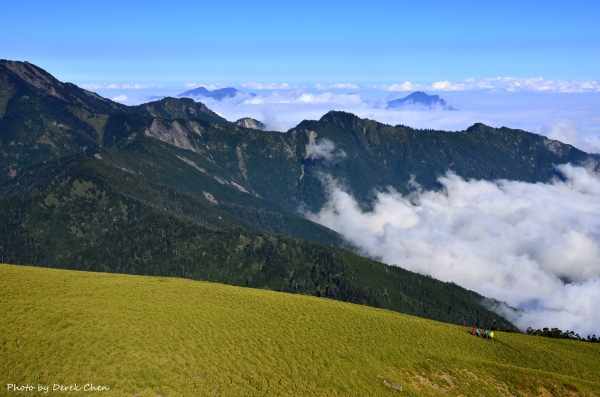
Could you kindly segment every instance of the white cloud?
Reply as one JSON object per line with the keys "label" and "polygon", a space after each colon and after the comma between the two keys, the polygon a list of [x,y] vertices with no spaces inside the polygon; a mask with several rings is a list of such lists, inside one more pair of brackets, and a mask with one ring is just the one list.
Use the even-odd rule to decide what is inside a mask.
{"label": "white cloud", "polygon": [[318,213],[306,215],[311,219],[338,232],[369,256],[447,281],[451,281],[524,310],[523,314],[510,318],[521,327],[556,327],[573,330],[582,334],[600,333],[600,311],[595,309],[600,291],[600,178],[589,174],[585,169],[563,164],[557,168],[565,178],[545,184],[533,184],[511,181],[466,181],[450,172],[438,180],[445,188],[439,192],[417,190],[409,196],[404,196],[391,189],[377,194],[372,211],[366,213],[337,181],[325,175],[322,180],[330,199]]}
{"label": "white cloud", "polygon": [[288,99],[289,102],[302,103],[323,104],[327,103],[334,104],[355,104],[357,105],[361,103],[361,99],[359,95],[353,94],[344,94],[338,95],[327,92],[319,95],[310,93],[303,93],[299,96],[295,98]]}
{"label": "white cloud", "polygon": [[359,87],[358,85],[347,83],[336,83],[338,84],[333,84],[329,86],[329,88],[340,89],[358,89]]}
{"label": "white cloud", "polygon": [[113,101],[122,102],[126,102],[128,99],[129,98],[125,95],[119,95],[117,96],[112,98]]}
{"label": "white cloud", "polygon": [[139,84],[135,83],[137,84],[127,84],[121,85],[121,89],[133,89],[135,90],[153,88],[161,88],[164,86],[157,84]]}
{"label": "white cloud", "polygon": [[276,91],[266,96],[249,97],[243,102],[246,104],[260,105],[267,104],[315,104],[360,105],[362,104],[362,100],[360,96],[356,94],[334,94],[330,92],[324,92],[319,94],[307,92],[302,89],[280,92]]}
{"label": "white cloud", "polygon": [[384,84],[380,85],[367,85],[364,87],[377,90],[393,91],[398,92],[423,90],[429,88],[428,86],[412,83],[407,81],[400,84],[397,83],[389,85]]}
{"label": "white cloud", "polygon": [[391,91],[415,91],[419,89],[421,85],[414,84],[408,81],[401,84],[393,84],[385,88],[386,90]]}
{"label": "white cloud", "polygon": [[199,87],[203,87],[211,91],[214,90],[226,87],[227,86],[221,83],[211,84],[204,84],[190,83],[186,83],[185,82],[184,87],[188,89],[193,89]]}
{"label": "white cloud", "polygon": [[552,120],[538,131],[539,134],[547,136],[547,137],[561,142],[566,143],[577,146],[580,129],[573,123],[566,120],[556,118]]}
{"label": "white cloud", "polygon": [[320,139],[316,142],[312,144],[307,145],[306,149],[306,153],[309,158],[314,159],[318,159],[323,160],[326,162],[334,162],[342,159],[348,156],[347,155],[344,150],[340,149],[337,151],[335,151],[335,145],[332,141],[325,139]]}
{"label": "white cloud", "polygon": [[468,84],[457,84],[446,80],[447,81],[441,81],[435,82],[431,85],[431,89],[435,91],[462,91],[466,89],[467,85]]}
{"label": "white cloud", "polygon": [[335,83],[337,84],[332,84],[328,86],[320,84],[313,85],[315,86],[313,87],[319,90],[324,90],[328,88],[333,89],[358,89],[359,87],[358,85],[347,83]]}
{"label": "white cloud", "polygon": [[242,87],[257,90],[285,90],[293,88],[295,88],[286,83],[281,84],[273,83],[268,83],[264,84],[255,82],[248,82],[250,83],[245,83],[241,84]]}
{"label": "white cloud", "polygon": [[80,87],[87,90],[95,90],[103,88],[103,86],[98,84],[93,84],[94,83],[90,84],[80,84],[79,87]]}
{"label": "white cloud", "polygon": [[164,86],[159,84],[141,84],[135,83],[133,84],[125,84],[121,85],[115,84],[109,84],[104,86],[97,84],[84,84],[78,85],[82,88],[92,90],[90,89],[97,90],[107,89],[110,90],[118,89],[133,90],[137,90],[153,88],[164,88]]}
{"label": "white cloud", "polygon": [[570,93],[592,91],[600,91],[600,84],[593,80],[574,80],[570,81],[562,80],[546,80],[540,77],[536,78],[526,78],[498,77],[479,80],[469,79],[459,83],[455,83],[448,81],[444,81],[436,82],[431,85],[431,90],[442,91],[464,91],[469,90],[492,89],[505,90],[509,92],[523,91],[554,92]]}
{"label": "white cloud", "polygon": [[600,135],[594,134],[583,134],[579,125],[567,119],[557,117],[551,120],[540,128],[535,131],[538,134],[546,136],[551,139],[557,140],[561,142],[570,144],[578,148],[582,148],[590,152],[600,153]]}
{"label": "white cloud", "polygon": [[453,82],[448,80],[438,81],[428,84],[417,84],[409,82],[405,82],[401,84],[383,85],[376,85],[366,86],[375,89],[393,91],[462,91],[485,90],[501,90],[511,92],[525,91],[540,92],[559,92],[566,93],[589,92],[600,92],[600,84],[594,80],[546,80],[541,77],[531,78],[497,77],[478,80],[473,78],[469,78],[459,82]]}

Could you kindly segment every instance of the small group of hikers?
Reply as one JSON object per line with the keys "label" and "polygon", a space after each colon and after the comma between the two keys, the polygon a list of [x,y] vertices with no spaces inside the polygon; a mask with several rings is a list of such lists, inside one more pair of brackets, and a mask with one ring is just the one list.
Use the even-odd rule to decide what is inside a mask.
{"label": "small group of hikers", "polygon": [[489,339],[493,339],[494,337],[494,333],[495,332],[482,329],[480,329],[472,328],[470,332],[472,335],[476,335],[477,337],[481,337]]}

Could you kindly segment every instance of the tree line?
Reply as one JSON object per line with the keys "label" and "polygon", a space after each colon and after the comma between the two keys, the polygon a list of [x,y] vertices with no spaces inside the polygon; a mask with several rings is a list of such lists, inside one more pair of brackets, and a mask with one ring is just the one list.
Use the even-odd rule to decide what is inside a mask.
{"label": "tree line", "polygon": [[557,328],[551,328],[553,329],[546,328],[534,330],[533,328],[529,327],[526,331],[527,335],[539,336],[551,338],[576,340],[586,342],[596,343],[600,343],[600,339],[595,334],[591,336],[589,334],[586,338],[581,336],[573,331],[568,330],[564,332]]}

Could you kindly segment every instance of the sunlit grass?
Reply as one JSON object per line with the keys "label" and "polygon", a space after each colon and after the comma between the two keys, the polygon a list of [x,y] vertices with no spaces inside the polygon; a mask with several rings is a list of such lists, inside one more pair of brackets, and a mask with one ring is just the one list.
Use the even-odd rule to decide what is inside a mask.
{"label": "sunlit grass", "polygon": [[495,342],[469,335],[466,328],[413,317],[389,311],[324,299],[179,279],[79,272],[7,265],[0,265],[0,307],[3,317],[0,323],[0,379],[3,383],[1,395],[34,395],[38,392],[8,393],[6,385],[93,384],[107,386],[110,390],[91,393],[101,395],[178,396],[183,395],[313,395],[336,396],[425,395],[543,395],[600,395],[600,345],[497,332]]}

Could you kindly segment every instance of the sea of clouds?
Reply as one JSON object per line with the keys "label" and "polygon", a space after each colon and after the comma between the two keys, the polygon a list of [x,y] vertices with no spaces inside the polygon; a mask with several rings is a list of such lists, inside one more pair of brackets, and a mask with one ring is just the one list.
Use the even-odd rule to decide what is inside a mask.
{"label": "sea of clouds", "polygon": [[[502,305],[491,308],[509,319],[522,329],[552,327],[574,330],[582,335],[600,334],[600,312],[597,308],[600,296],[600,177],[581,167],[565,164],[556,167],[562,178],[546,183],[530,183],[502,180],[492,181],[463,179],[450,171],[438,179],[444,189],[437,191],[424,191],[415,179],[406,182],[413,192],[405,196],[391,188],[378,192],[371,211],[364,211],[343,184],[325,173],[321,174],[321,180],[329,200],[319,212],[304,214],[310,219],[340,233],[366,256],[446,281],[451,281],[488,297],[492,297],[520,310],[514,311]],[[335,150],[335,145],[318,141],[319,150],[312,150],[316,154]]]}

